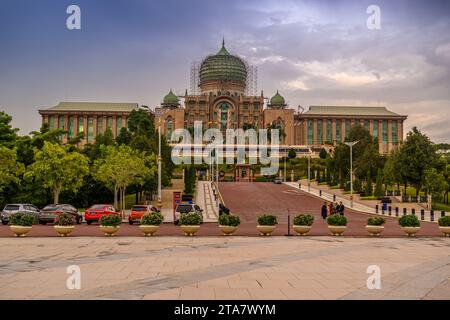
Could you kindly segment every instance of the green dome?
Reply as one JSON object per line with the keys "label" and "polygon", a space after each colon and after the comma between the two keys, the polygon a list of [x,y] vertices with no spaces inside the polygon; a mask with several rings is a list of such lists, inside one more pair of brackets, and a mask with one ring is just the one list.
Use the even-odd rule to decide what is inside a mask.
{"label": "green dome", "polygon": [[271,99],[270,102],[271,105],[278,106],[283,106],[285,105],[285,101],[284,97],[279,94],[278,89],[276,93]]}
{"label": "green dome", "polygon": [[239,81],[245,83],[247,78],[247,69],[245,64],[239,57],[231,55],[226,49],[223,41],[222,47],[219,52],[215,55],[209,56],[202,62],[199,73],[200,77],[200,85],[206,81],[227,81],[225,80]]}
{"label": "green dome", "polygon": [[179,103],[179,99],[178,98],[172,91],[172,89],[170,89],[170,92],[164,97],[163,102],[163,103],[168,105],[173,104],[177,104]]}

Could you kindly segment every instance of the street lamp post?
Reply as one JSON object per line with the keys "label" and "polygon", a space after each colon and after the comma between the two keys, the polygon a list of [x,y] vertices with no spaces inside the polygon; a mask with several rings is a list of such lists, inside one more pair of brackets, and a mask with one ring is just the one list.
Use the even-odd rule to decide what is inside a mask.
{"label": "street lamp post", "polygon": [[157,206],[160,211],[162,207],[162,187],[161,185],[162,167],[161,144],[161,117],[163,116],[164,112],[165,111],[160,110],[156,110],[155,113],[158,118],[158,156],[157,160],[158,168],[158,193]]}
{"label": "street lamp post", "polygon": [[360,141],[354,141],[352,142],[345,142],[346,145],[350,147],[350,206],[353,207],[353,166],[352,162],[353,162],[352,150],[353,146],[357,144]]}

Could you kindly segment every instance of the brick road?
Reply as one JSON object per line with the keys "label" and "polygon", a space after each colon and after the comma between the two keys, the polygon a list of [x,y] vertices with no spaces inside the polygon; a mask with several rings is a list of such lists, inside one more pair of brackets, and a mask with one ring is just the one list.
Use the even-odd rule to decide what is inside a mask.
{"label": "brick road", "polygon": [[[238,236],[259,236],[256,227],[256,217],[264,213],[272,213],[277,215],[279,219],[279,224],[273,235],[279,237],[288,233],[288,214],[292,217],[299,212],[315,215],[315,222],[310,233],[311,236],[330,235],[326,224],[320,216],[320,208],[323,202],[319,199],[285,185],[276,185],[272,183],[221,183],[220,189],[226,204],[231,210],[231,212],[240,216],[242,224],[236,234]],[[364,237],[370,237],[364,228],[369,215],[346,209],[346,215],[349,221],[345,236]],[[405,236],[398,224],[396,218],[386,216],[387,222],[382,237],[401,237]],[[71,236],[102,236],[98,226],[82,224],[77,227]],[[35,225],[29,235],[35,237],[54,237],[58,236],[51,225],[43,226]],[[422,228],[417,237],[441,237],[437,224],[422,222]],[[179,228],[170,223],[164,223],[158,232],[158,236],[184,236]],[[135,236],[141,236],[138,225],[123,224],[116,237]],[[204,223],[200,229],[198,236],[217,236],[221,235],[216,223]],[[8,226],[0,226],[0,237],[12,237]]]}

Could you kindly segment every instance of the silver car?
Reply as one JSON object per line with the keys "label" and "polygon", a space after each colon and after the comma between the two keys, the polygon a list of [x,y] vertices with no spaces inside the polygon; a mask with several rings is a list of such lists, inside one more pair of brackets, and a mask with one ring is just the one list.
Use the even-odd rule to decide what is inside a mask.
{"label": "silver car", "polygon": [[19,212],[31,215],[33,215],[35,219],[35,223],[38,223],[39,219],[40,210],[35,206],[31,204],[7,204],[1,213],[1,220],[3,225],[7,225],[9,221],[9,217],[13,214]]}
{"label": "silver car", "polygon": [[175,211],[174,216],[174,224],[177,225],[179,224],[179,221],[181,214],[186,213],[195,212],[199,213],[199,214],[203,222],[203,209],[201,209],[198,205],[194,204],[178,204]]}

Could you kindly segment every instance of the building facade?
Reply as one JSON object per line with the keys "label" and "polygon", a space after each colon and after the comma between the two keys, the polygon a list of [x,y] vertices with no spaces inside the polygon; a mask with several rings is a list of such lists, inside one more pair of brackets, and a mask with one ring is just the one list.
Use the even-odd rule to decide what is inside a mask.
{"label": "building facade", "polygon": [[[407,117],[390,111],[383,107],[312,106],[305,113],[298,113],[288,106],[284,98],[278,91],[269,99],[265,97],[263,92],[257,96],[247,95],[246,90],[248,74],[248,64],[242,59],[237,56],[230,54],[223,43],[221,48],[217,54],[206,57],[200,65],[197,81],[200,93],[193,94],[175,95],[172,90],[165,96],[162,103],[155,111],[157,124],[161,124],[162,131],[169,140],[173,131],[180,128],[188,129],[193,127],[195,121],[201,121],[204,129],[211,128],[218,128],[224,132],[228,129],[244,128],[278,128],[282,130],[282,150],[288,150],[291,146],[296,150],[305,150],[305,145],[314,152],[318,152],[324,147],[331,147],[345,141],[351,126],[358,124],[364,126],[379,141],[379,149],[381,153],[387,153],[396,149],[403,138],[403,123]],[[180,104],[183,99],[184,105]]]}
{"label": "building facade", "polygon": [[140,106],[136,103],[95,103],[73,102],[61,102],[57,105],[48,109],[38,110],[42,117],[42,122],[48,124],[50,129],[62,129],[68,132],[64,137],[64,142],[82,132],[84,136],[83,144],[88,143],[94,143],[96,135],[102,133],[108,128],[111,130],[114,137],[118,135],[122,127],[127,127],[127,119],[132,110],[137,110]]}
{"label": "building facade", "polygon": [[[198,71],[194,78],[195,87],[193,92],[177,95],[171,90],[163,99],[161,104],[152,112],[148,110],[154,118],[156,126],[160,125],[163,133],[169,140],[175,129],[192,129],[195,121],[201,121],[204,130],[211,128],[218,128],[225,134],[226,129],[249,128],[259,129],[270,128],[278,128],[281,132],[280,156],[286,156],[289,149],[294,149],[299,156],[312,153],[317,153],[324,147],[329,151],[334,146],[344,142],[351,127],[358,124],[364,127],[378,140],[380,153],[388,153],[396,149],[403,139],[403,124],[407,116],[397,114],[384,107],[354,106],[312,106],[305,112],[297,112],[287,104],[285,99],[277,90],[270,99],[262,93],[254,94],[258,89],[248,90],[249,84],[253,83],[252,67],[240,57],[230,54],[223,41],[221,49],[215,54],[207,56],[198,67]],[[106,128],[110,128],[115,138],[122,127],[127,127],[127,118],[131,111],[139,108],[138,103],[97,103],[61,102],[56,106],[40,111],[43,123],[48,123],[51,128],[61,128],[68,132],[65,140],[76,135],[80,132],[84,132],[85,136],[83,143],[93,143],[97,134],[103,133]]]}

